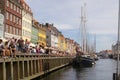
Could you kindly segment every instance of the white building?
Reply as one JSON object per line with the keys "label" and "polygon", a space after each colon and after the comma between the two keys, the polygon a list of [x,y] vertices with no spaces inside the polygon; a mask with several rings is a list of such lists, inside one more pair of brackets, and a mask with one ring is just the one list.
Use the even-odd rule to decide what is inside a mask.
{"label": "white building", "polygon": [[23,6],[22,15],[22,38],[25,39],[23,40],[28,39],[29,42],[31,39],[31,34],[32,30],[31,30],[32,28],[32,24],[33,14],[30,8],[26,3],[24,0],[22,0],[22,8]]}

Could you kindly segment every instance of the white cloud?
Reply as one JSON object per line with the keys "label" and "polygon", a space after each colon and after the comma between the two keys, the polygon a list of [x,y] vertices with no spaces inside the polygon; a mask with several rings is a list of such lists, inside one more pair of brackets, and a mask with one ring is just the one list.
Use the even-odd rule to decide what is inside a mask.
{"label": "white cloud", "polygon": [[55,28],[56,27],[60,30],[70,30],[75,28],[68,24],[55,24]]}

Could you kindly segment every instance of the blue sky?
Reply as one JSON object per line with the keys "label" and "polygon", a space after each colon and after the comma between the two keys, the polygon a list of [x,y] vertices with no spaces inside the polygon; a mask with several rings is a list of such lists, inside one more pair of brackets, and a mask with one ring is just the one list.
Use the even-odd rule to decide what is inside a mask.
{"label": "blue sky", "polygon": [[89,37],[88,40],[90,44],[92,44],[94,40],[93,39],[95,33],[96,35],[96,42],[97,51],[99,51],[107,49],[111,49],[111,45],[117,41],[117,32],[118,14],[118,0],[26,0],[27,4],[28,3],[32,10],[34,15],[34,18],[38,20],[40,23],[44,23],[48,22],[49,23],[53,23],[64,35],[77,41],[78,42],[80,41],[79,38],[80,40],[79,36],[80,36],[79,32],[81,12],[81,6],[85,5],[84,4],[85,1],[87,5],[87,7],[86,5],[87,25],[87,32],[89,33]]}

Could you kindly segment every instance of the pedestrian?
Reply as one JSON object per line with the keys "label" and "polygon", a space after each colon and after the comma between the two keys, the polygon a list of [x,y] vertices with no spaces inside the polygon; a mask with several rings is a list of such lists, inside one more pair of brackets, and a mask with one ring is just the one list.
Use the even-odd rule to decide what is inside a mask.
{"label": "pedestrian", "polygon": [[1,54],[4,59],[5,57],[5,52],[4,48],[3,41],[4,40],[0,39],[0,54]]}

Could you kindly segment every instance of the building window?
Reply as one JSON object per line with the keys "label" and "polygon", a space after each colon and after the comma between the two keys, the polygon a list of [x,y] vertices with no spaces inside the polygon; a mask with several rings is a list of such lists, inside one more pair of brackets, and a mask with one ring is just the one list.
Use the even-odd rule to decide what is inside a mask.
{"label": "building window", "polygon": [[20,8],[20,14],[22,14],[22,10]]}
{"label": "building window", "polygon": [[18,35],[18,29],[16,27],[16,35]]}
{"label": "building window", "polygon": [[17,23],[19,26],[19,19],[18,17]]}
{"label": "building window", "polygon": [[19,20],[17,16],[16,18],[16,22],[18,25],[18,20]]}
{"label": "building window", "polygon": [[17,8],[17,13],[18,11],[18,6]]}
{"label": "building window", "polygon": [[21,35],[21,30],[19,30],[19,35]]}
{"label": "building window", "polygon": [[7,25],[6,24],[5,31],[6,32],[8,32],[9,28],[8,30],[9,26]]}
{"label": "building window", "polygon": [[14,9],[13,3],[11,3],[12,8],[10,9]]}
{"label": "building window", "polygon": [[19,19],[19,25],[21,25],[21,19]]}
{"label": "building window", "polygon": [[7,7],[9,7],[9,0],[7,0]]}
{"label": "building window", "polygon": [[20,14],[20,11],[19,10],[20,10],[18,6],[18,13]]}
{"label": "building window", "polygon": [[24,27],[26,27],[26,21],[24,19]]}
{"label": "building window", "polygon": [[16,5],[14,3],[14,11],[16,11]]}
{"label": "building window", "polygon": [[8,20],[10,20],[10,13],[8,11]]}
{"label": "building window", "polygon": [[24,36],[24,28],[22,31],[22,35]]}
{"label": "building window", "polygon": [[12,23],[14,20],[14,15],[12,15]]}
{"label": "building window", "polygon": [[15,24],[17,21],[17,17],[15,15]]}
{"label": "building window", "polygon": [[15,34],[15,27],[13,27],[13,34]]}
{"label": "building window", "polygon": [[12,10],[12,3],[10,1],[10,7]]}
{"label": "building window", "polygon": [[15,10],[17,13],[17,7],[16,5]]}
{"label": "building window", "polygon": [[19,24],[19,19],[18,16],[16,22],[17,20],[17,24]]}
{"label": "building window", "polygon": [[24,28],[24,21],[22,19],[22,25]]}
{"label": "building window", "polygon": [[17,11],[19,14],[19,8],[17,6]]}
{"label": "building window", "polygon": [[12,14],[10,14],[10,21],[12,21]]}
{"label": "building window", "polygon": [[12,21],[12,14],[10,14],[10,21]]}
{"label": "building window", "polygon": [[6,19],[8,20],[9,19],[9,15],[7,11],[6,13]]}
{"label": "building window", "polygon": [[22,37],[24,34],[24,30],[22,30]]}
{"label": "building window", "polygon": [[10,26],[10,33],[12,33],[12,26]]}
{"label": "building window", "polygon": [[13,22],[15,22],[15,15],[13,15]]}

